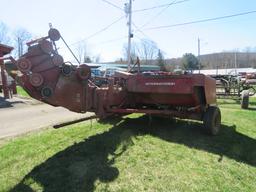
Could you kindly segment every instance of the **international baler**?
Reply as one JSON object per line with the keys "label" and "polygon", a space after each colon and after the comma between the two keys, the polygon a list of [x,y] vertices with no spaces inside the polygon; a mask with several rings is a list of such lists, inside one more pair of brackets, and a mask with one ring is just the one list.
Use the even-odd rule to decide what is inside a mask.
{"label": "international baler", "polygon": [[105,78],[105,83],[101,85],[97,84],[95,79],[91,77],[91,71],[89,66],[85,64],[74,65],[70,62],[65,62],[62,56],[58,54],[56,43],[60,38],[65,42],[58,30],[51,28],[47,36],[27,43],[28,47],[28,51],[21,57],[17,60],[12,59],[12,62],[17,66],[19,73],[17,79],[22,87],[28,92],[31,97],[54,106],[61,106],[77,113],[94,112],[98,118],[102,119],[110,117],[114,115],[122,115],[134,113],[140,113],[147,114],[151,116],[158,116],[173,117],[203,121],[205,129],[210,135],[215,135],[219,132],[221,124],[221,114],[219,109],[216,105],[216,85],[215,80],[202,74],[189,74],[179,75],[161,72],[147,73],[138,72],[136,73],[117,71],[114,76]]}

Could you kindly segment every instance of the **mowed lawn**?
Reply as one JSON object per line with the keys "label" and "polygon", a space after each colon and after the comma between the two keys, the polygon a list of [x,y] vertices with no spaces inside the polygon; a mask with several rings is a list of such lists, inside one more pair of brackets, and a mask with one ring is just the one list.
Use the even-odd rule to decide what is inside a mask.
{"label": "mowed lawn", "polygon": [[26,91],[20,86],[17,86],[17,93],[19,96],[26,97],[30,97]]}
{"label": "mowed lawn", "polygon": [[222,114],[222,130],[219,136],[212,137],[204,134],[202,124],[198,122],[178,120],[161,120],[153,119],[150,125],[147,116],[133,115],[128,116],[123,119],[115,119],[107,122],[85,122],[59,129],[50,129],[18,138],[6,142],[0,146],[0,191],[16,191],[20,192],[27,191],[66,191],[70,192],[75,191],[170,191],[251,191],[256,192],[256,101],[254,97],[250,110],[241,110],[239,104],[233,101],[219,100]]}

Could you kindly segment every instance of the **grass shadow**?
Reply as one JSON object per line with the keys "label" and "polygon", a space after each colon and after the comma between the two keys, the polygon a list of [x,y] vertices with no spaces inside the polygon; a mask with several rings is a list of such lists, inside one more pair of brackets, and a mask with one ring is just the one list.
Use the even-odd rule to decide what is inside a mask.
{"label": "grass shadow", "polygon": [[[109,131],[86,138],[84,141],[75,144],[58,153],[36,167],[27,175],[23,179],[23,180],[10,191],[25,192],[35,191],[30,186],[36,183],[36,184],[43,187],[43,191],[66,191],[70,192],[75,191],[94,191],[95,186],[94,185],[96,180],[103,182],[109,182],[114,180],[118,177],[119,173],[118,169],[114,165],[115,159],[119,157],[131,145],[133,145],[131,132],[122,125],[118,126],[113,126]],[[118,124],[117,120],[115,120],[110,124]]]}
{"label": "grass shadow", "polygon": [[166,141],[185,145],[185,146],[202,150],[219,155],[219,162],[225,156],[239,162],[242,162],[252,166],[256,166],[256,153],[255,148],[256,144],[256,140],[253,139],[236,131],[235,126],[230,127],[225,125],[222,126],[222,131],[220,135],[213,137],[202,134],[202,123],[179,120],[157,120],[153,119],[150,126],[147,116],[144,116],[134,119],[127,118],[123,121],[113,120],[114,126],[106,132],[92,136],[79,143],[77,143],[56,154],[35,168],[23,178],[21,182],[10,191],[29,192],[34,190],[30,187],[34,182],[43,187],[43,191],[94,191],[95,187],[95,182],[98,180],[102,182],[110,182],[115,180],[119,174],[119,170],[114,166],[115,160],[134,144],[132,139],[140,135],[150,135],[154,137],[160,138]]}
{"label": "grass shadow", "polygon": [[198,122],[189,121],[177,120],[174,127],[171,128],[170,124],[168,128],[168,123],[163,121],[155,121],[152,126],[151,134],[152,136],[160,138],[169,142],[178,143],[184,145],[188,147],[206,151],[214,154],[219,155],[220,162],[224,156],[233,159],[238,162],[240,162],[256,167],[256,152],[255,148],[256,144],[256,140],[243,134],[236,131],[236,126],[234,125],[232,126],[222,125],[221,131],[218,136],[211,136],[206,134],[202,134],[204,128],[202,124]]}

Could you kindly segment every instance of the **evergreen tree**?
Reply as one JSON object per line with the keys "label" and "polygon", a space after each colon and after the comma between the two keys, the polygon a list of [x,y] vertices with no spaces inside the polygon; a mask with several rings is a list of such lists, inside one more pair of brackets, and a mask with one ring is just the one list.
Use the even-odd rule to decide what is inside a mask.
{"label": "evergreen tree", "polygon": [[191,72],[196,69],[199,69],[199,61],[197,57],[191,53],[187,53],[183,55],[182,60],[182,65],[184,70],[191,71]]}
{"label": "evergreen tree", "polygon": [[161,71],[166,71],[165,64],[165,62],[163,54],[159,48],[158,53],[157,60],[157,64],[160,68]]}

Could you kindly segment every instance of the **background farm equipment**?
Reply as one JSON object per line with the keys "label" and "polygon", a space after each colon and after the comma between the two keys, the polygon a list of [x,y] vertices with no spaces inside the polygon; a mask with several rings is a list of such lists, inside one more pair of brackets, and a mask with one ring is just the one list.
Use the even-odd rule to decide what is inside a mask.
{"label": "background farm equipment", "polygon": [[51,28],[48,33],[48,36],[27,43],[28,47],[28,51],[21,58],[14,62],[20,74],[16,77],[25,90],[34,98],[54,106],[62,106],[72,111],[80,113],[84,113],[88,111],[93,112],[101,119],[116,115],[122,115],[134,113],[141,113],[151,115],[174,117],[203,121],[206,129],[210,134],[215,135],[219,132],[221,121],[220,109],[216,106],[216,87],[215,80],[210,77],[200,74],[176,75],[161,73],[154,73],[150,74],[140,73],[133,73],[121,71],[116,71],[113,76],[106,77],[103,84],[99,85],[91,75],[91,70],[89,66],[85,64],[81,64],[76,66],[69,62],[64,62],[63,58],[58,53],[55,42],[60,39],[64,40],[60,34],[56,29]]}
{"label": "background farm equipment", "polygon": [[0,92],[3,92],[3,95],[5,99],[10,99],[8,98],[12,97],[12,94],[16,94],[17,92],[16,88],[16,84],[13,78],[7,74],[6,69],[4,63],[5,58],[2,56],[4,56],[10,53],[13,49],[14,48],[6,45],[0,44],[0,66],[1,70],[0,77]]}
{"label": "background farm equipment", "polygon": [[242,79],[240,76],[236,75],[213,75],[215,76],[211,76],[216,79],[216,93],[219,98],[226,98],[230,99],[241,100],[241,108],[246,109],[248,108],[249,104],[249,97],[254,95],[256,92],[256,90],[253,84],[249,83],[251,82],[246,80],[248,79]]}

